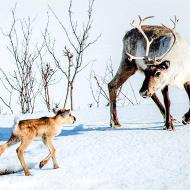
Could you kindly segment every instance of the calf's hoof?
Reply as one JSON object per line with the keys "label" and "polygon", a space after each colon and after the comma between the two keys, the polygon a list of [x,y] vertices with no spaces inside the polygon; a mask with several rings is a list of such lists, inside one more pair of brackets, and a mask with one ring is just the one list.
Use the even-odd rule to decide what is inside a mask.
{"label": "calf's hoof", "polygon": [[58,169],[59,167],[60,166],[57,165],[53,166],[53,169]]}
{"label": "calf's hoof", "polygon": [[25,175],[28,176],[32,176],[30,172],[26,172]]}
{"label": "calf's hoof", "polygon": [[46,163],[47,165],[47,160],[42,160],[39,165],[40,170]]}

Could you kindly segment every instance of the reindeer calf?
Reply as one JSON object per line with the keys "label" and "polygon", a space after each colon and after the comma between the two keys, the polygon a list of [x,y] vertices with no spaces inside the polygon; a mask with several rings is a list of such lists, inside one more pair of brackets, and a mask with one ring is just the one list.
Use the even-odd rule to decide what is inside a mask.
{"label": "reindeer calf", "polygon": [[46,158],[41,161],[39,165],[40,169],[48,162],[51,157],[53,162],[53,167],[54,169],[59,168],[55,155],[56,150],[53,145],[52,142],[53,137],[54,137],[60,134],[62,126],[67,123],[67,124],[71,124],[75,122],[76,118],[72,115],[71,116],[70,110],[59,110],[54,117],[44,117],[36,119],[21,120],[15,119],[12,134],[9,140],[4,144],[0,145],[0,155],[9,147],[21,141],[21,142],[20,146],[16,149],[18,157],[24,170],[25,174],[25,175],[29,176],[31,175],[26,164],[24,160],[23,153],[24,150],[31,144],[32,140],[39,137],[42,138],[43,143],[48,147],[50,153],[49,154]]}

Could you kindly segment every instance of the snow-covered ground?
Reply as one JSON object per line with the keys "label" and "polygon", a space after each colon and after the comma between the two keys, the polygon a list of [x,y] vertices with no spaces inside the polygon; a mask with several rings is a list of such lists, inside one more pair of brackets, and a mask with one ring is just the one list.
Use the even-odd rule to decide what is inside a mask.
{"label": "snow-covered ground", "polygon": [[[39,163],[48,153],[42,142],[38,140],[34,141],[25,153],[25,159],[33,176],[28,177],[24,176],[21,166],[16,155],[15,150],[18,145],[16,145],[7,150],[0,158],[0,171],[18,171],[17,173],[0,176],[0,190],[45,190],[49,189],[54,190],[62,189],[67,190],[154,190],[190,190],[190,126],[184,126],[178,122],[176,124],[176,132],[163,131],[163,120],[157,108],[153,105],[140,105],[136,106],[129,106],[125,108],[119,108],[119,117],[124,126],[119,129],[113,129],[109,128],[109,108],[82,110],[75,111],[74,114],[77,118],[77,123],[73,126],[65,126],[59,136],[55,138],[54,144],[57,149],[57,158],[61,167],[56,170],[52,169],[52,164],[51,162],[41,170],[37,167]],[[13,115],[0,116],[0,143],[6,141],[10,134],[11,128],[13,121]],[[172,112],[175,118],[180,122],[182,116],[187,110],[187,105],[178,104],[172,106]],[[42,113],[28,115],[20,118],[33,117],[40,117],[46,115]]]}

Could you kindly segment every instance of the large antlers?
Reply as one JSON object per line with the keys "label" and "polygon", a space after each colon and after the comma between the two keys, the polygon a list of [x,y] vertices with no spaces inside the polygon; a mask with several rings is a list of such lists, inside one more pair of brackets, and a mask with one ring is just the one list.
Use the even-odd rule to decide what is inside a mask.
{"label": "large antlers", "polygon": [[172,29],[162,24],[162,26],[169,30],[170,30],[170,31],[172,34],[174,38],[174,39],[173,43],[169,49],[165,54],[160,57],[162,58],[158,58],[160,61],[160,63],[169,52],[170,52],[174,45],[176,41],[176,36],[174,32],[175,29],[178,22],[179,22],[179,18],[178,20],[176,16],[174,16],[174,20],[170,19],[173,24],[173,28]]}
{"label": "large antlers", "polygon": [[[144,31],[142,29],[143,22],[148,19],[152,18],[155,16],[150,16],[143,18],[142,18],[139,16],[138,15],[139,19],[139,24],[138,26],[134,26],[134,20],[131,24],[133,27],[138,29],[138,30],[143,36],[146,42],[146,49],[145,56],[139,57],[132,55],[126,50],[126,54],[128,55],[130,61],[134,60],[132,59],[139,60],[143,60],[148,59],[149,52],[150,48],[150,46],[152,43],[154,39],[153,37],[150,41]],[[173,43],[167,52],[160,57],[154,58],[156,62],[156,60],[160,60],[159,62],[170,52],[174,45],[176,41],[176,36],[174,32],[174,30],[179,20],[175,15],[174,20],[170,19],[172,21],[173,25],[174,25],[172,29],[163,25],[162,26],[169,30],[170,30],[171,34],[173,35],[174,39]]]}
{"label": "large antlers", "polygon": [[142,29],[143,22],[148,19],[152,18],[155,16],[150,16],[143,18],[142,18],[139,16],[138,15],[139,19],[139,24],[138,26],[134,26],[134,19],[133,22],[131,24],[133,27],[138,29],[141,34],[142,34],[146,41],[146,51],[145,56],[141,57],[137,57],[132,55],[128,52],[126,50],[126,54],[129,56],[129,60],[132,61],[134,59],[142,60],[148,58],[148,57],[150,46],[154,39],[149,40],[148,38]]}

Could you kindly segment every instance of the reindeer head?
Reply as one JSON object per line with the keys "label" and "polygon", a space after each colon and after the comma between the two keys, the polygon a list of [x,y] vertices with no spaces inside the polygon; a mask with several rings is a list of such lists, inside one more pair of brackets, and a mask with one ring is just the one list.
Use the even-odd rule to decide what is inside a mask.
{"label": "reindeer head", "polygon": [[60,119],[62,122],[62,123],[67,124],[73,124],[76,120],[76,118],[71,114],[70,109],[66,110],[68,109],[61,109],[55,110],[54,108],[53,112],[57,115],[55,116]]}
{"label": "reindeer head", "polygon": [[170,65],[170,61],[166,60],[164,60],[165,56],[170,52],[176,41],[176,37],[174,31],[175,26],[178,21],[175,16],[175,20],[170,20],[172,21],[174,25],[173,29],[171,29],[163,25],[163,27],[167,28],[171,33],[173,36],[173,42],[169,49],[160,57],[154,57],[154,59],[150,58],[149,54],[150,48],[151,45],[154,40],[153,36],[150,40],[147,36],[143,30],[142,27],[144,21],[150,18],[152,18],[152,16],[147,17],[143,19],[139,16],[139,23],[138,27],[133,25],[134,22],[132,22],[132,26],[134,27],[141,33],[144,38],[146,42],[145,55],[141,57],[138,57],[131,54],[126,50],[126,52],[125,52],[128,57],[129,61],[136,60],[144,60],[145,64],[146,64],[146,68],[140,68],[144,71],[145,75],[145,79],[143,83],[142,87],[140,91],[141,96],[145,97],[149,97],[153,95],[158,89],[162,88],[167,84],[168,78],[168,73]]}
{"label": "reindeer head", "polygon": [[170,61],[166,60],[158,64],[153,65],[149,65],[144,71],[145,75],[145,79],[141,88],[140,91],[141,96],[145,98],[147,97],[151,97],[157,90],[162,88],[167,84],[169,77],[168,72],[170,65]]}

